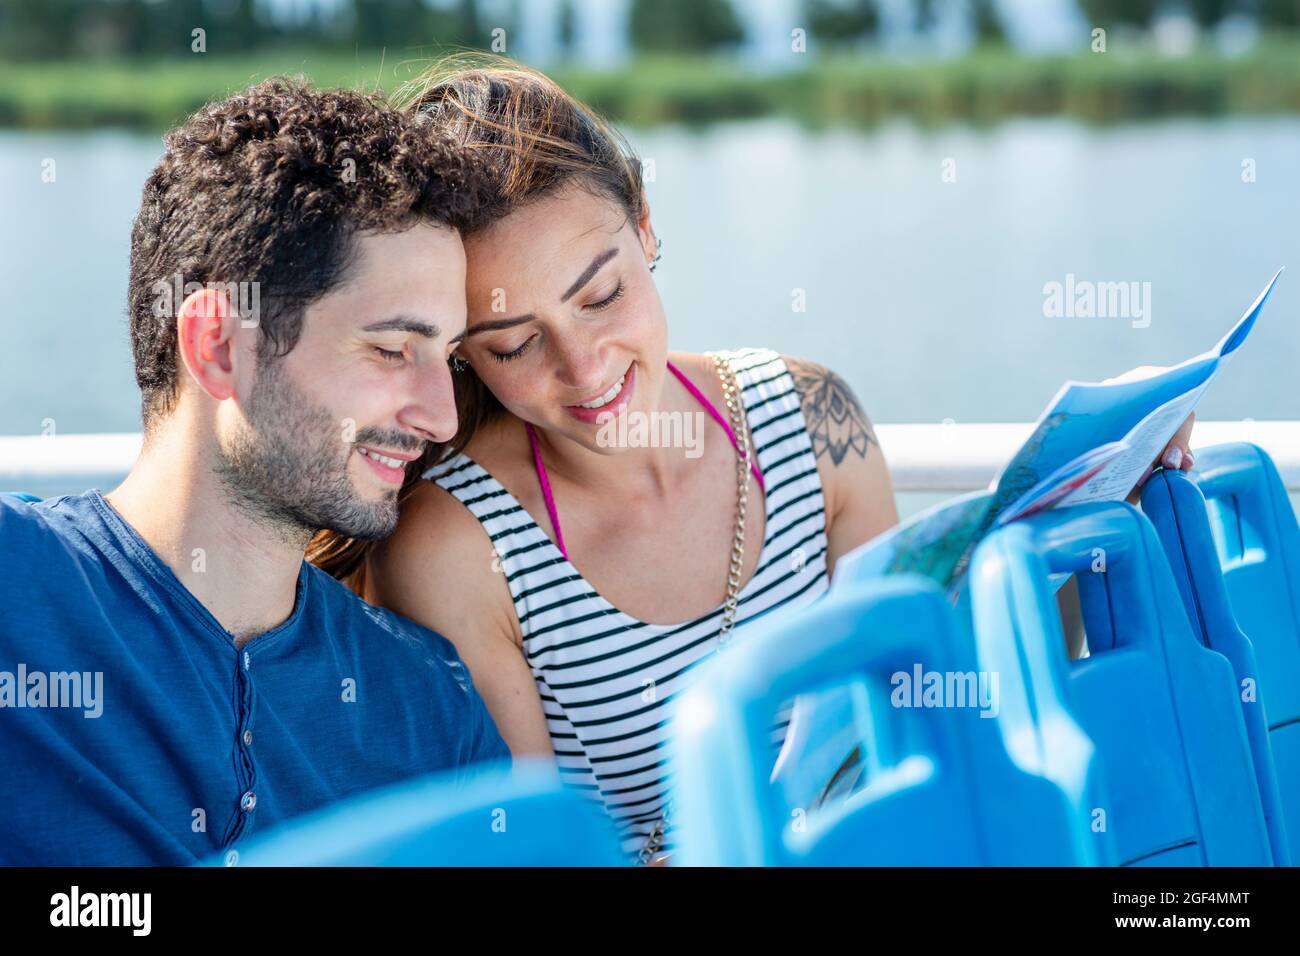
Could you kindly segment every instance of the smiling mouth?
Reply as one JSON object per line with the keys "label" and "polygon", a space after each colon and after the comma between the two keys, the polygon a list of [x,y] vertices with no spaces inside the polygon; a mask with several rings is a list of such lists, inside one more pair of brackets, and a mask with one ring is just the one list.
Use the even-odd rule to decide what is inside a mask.
{"label": "smiling mouth", "polygon": [[383,452],[359,444],[354,447],[359,456],[366,461],[368,467],[380,480],[389,485],[400,487],[404,482],[406,477],[405,466],[419,457],[419,453],[401,452]]}
{"label": "smiling mouth", "polygon": [[392,468],[402,468],[411,460],[418,456],[412,455],[408,457],[397,457],[386,455],[363,446],[357,445],[358,452],[364,456],[372,459]]}
{"label": "smiling mouth", "polygon": [[570,408],[577,408],[589,410],[597,410],[610,404],[621,394],[631,370],[631,364],[626,371],[601,394],[590,400],[568,406]]}
{"label": "smiling mouth", "polygon": [[577,407],[592,409],[600,408],[613,400],[621,390],[626,378],[626,372],[603,394],[596,399],[588,402],[578,403]]}

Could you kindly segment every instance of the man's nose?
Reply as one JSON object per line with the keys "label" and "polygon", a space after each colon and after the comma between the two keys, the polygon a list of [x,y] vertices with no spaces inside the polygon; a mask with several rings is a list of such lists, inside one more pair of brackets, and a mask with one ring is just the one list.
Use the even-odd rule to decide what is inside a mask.
{"label": "man's nose", "polygon": [[421,368],[415,372],[410,400],[403,408],[398,417],[402,425],[425,434],[431,441],[448,442],[455,436],[458,426],[455,392],[450,367],[445,363],[438,362],[431,367]]}

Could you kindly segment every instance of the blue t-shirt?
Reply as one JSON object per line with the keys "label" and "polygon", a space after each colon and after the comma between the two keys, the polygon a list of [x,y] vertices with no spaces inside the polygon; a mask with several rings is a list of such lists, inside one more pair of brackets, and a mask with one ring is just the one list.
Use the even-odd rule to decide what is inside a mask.
{"label": "blue t-shirt", "polygon": [[510,755],[455,649],[446,639],[390,611],[370,606],[324,572],[304,562],[298,577],[294,609],[286,622],[237,649],[227,631],[98,492],[31,503],[0,494],[0,807],[0,863],[54,865],[189,864],[224,850],[284,820],[352,794],[432,771],[465,771],[475,763]]}

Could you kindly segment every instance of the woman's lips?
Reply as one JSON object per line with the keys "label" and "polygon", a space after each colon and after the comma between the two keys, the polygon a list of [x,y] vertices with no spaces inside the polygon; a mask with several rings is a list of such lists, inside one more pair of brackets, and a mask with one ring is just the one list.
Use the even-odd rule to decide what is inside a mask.
{"label": "woman's lips", "polygon": [[598,408],[586,408],[575,405],[564,406],[567,412],[579,421],[588,424],[599,424],[604,416],[617,415],[621,408],[629,402],[633,390],[635,378],[635,363],[632,363],[624,374],[623,386],[617,395],[607,404]]}

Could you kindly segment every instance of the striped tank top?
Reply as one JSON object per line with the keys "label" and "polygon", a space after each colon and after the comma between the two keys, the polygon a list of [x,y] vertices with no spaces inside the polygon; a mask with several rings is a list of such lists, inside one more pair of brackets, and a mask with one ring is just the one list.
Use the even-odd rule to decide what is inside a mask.
{"label": "striped tank top", "polygon": [[[566,784],[600,801],[619,829],[625,851],[636,854],[654,828],[668,799],[671,776],[666,754],[669,707],[689,681],[691,670],[715,650],[723,606],[685,623],[662,625],[638,621],[607,602],[582,576],[522,506],[491,474],[462,452],[435,466],[423,475],[459,499],[474,515],[492,540],[511,593],[522,634],[524,654],[537,685],[561,776]],[[742,640],[745,625],[775,608],[808,604],[827,591],[825,510],[821,482],[794,381],[782,358],[770,349],[744,349],[720,353],[735,369],[758,466],[764,478],[765,534],[757,566],[739,595],[733,640]],[[789,708],[777,725],[774,743],[780,745]],[[663,849],[674,848],[671,813]]]}

